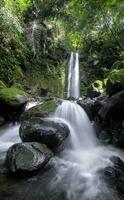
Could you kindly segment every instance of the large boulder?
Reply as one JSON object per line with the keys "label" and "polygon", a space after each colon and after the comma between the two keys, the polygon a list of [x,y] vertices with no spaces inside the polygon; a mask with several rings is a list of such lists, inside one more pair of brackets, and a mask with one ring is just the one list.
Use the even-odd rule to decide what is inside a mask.
{"label": "large boulder", "polygon": [[111,71],[107,79],[106,88],[107,95],[108,93],[110,97],[111,96],[116,93],[119,92],[124,89],[124,69],[115,69]]}
{"label": "large boulder", "polygon": [[124,161],[123,161],[118,157],[111,157],[110,160],[112,164],[112,165],[105,168],[101,170],[100,169],[100,174],[101,178],[105,181],[109,188],[110,188],[116,192],[117,192],[120,197],[124,196]]}
{"label": "large boulder", "polygon": [[105,144],[112,144],[117,147],[122,148],[124,148],[124,120],[121,121],[117,123],[116,120],[112,127],[108,128],[104,127],[106,128],[102,130],[97,134],[101,142]]}
{"label": "large boulder", "polygon": [[107,126],[108,125],[110,127],[109,125],[112,125],[116,122],[114,121],[119,121],[123,119],[124,117],[123,115],[124,111],[124,90],[120,91],[122,92],[117,93],[109,98],[105,101],[103,102],[103,106],[99,109],[98,114],[99,118],[101,119],[101,123],[105,126]]}
{"label": "large boulder", "polygon": [[88,97],[84,96],[83,96],[82,100],[81,97],[77,102],[86,112],[88,115],[90,119],[90,120],[94,120],[96,116],[97,113],[102,106],[103,106],[105,100],[106,101],[108,97],[109,96],[105,94],[107,93],[102,93],[101,95],[97,97],[92,99]]}
{"label": "large boulder", "polygon": [[23,91],[19,89],[11,87],[12,88],[4,88],[0,89],[0,110],[1,114],[5,116],[5,118],[9,119],[13,119],[16,115],[20,115],[24,110],[25,108],[25,106],[28,100],[28,95]]}
{"label": "large boulder", "polygon": [[69,129],[67,125],[61,122],[61,120],[56,121],[52,121],[55,119],[43,118],[32,118],[32,119],[25,121],[22,122],[19,132],[21,138],[23,142],[33,142],[33,141],[41,143],[46,144],[50,149],[55,150],[61,145],[62,145],[66,138],[68,137],[69,133]]}
{"label": "large boulder", "polygon": [[93,120],[94,118],[96,113],[95,111],[94,102],[96,101],[90,98],[86,98],[82,100],[78,100],[77,103],[84,109],[88,116],[89,116],[90,120]]}
{"label": "large boulder", "polygon": [[120,91],[122,92],[117,93],[112,96],[108,98],[106,98],[102,101],[98,101],[98,99],[95,103],[95,109],[97,106],[96,112],[95,123],[98,130],[97,133],[98,136],[101,141],[101,142],[106,143],[112,144],[119,147],[124,147],[124,114],[123,116],[124,110],[124,90]]}
{"label": "large boulder", "polygon": [[27,120],[35,117],[40,117],[44,118],[42,117],[47,117],[54,112],[57,107],[57,101],[53,99],[51,100],[46,101],[43,103],[38,105],[31,108],[24,112],[21,116],[21,121]]}
{"label": "large boulder", "polygon": [[9,170],[9,172],[14,173],[22,174],[25,173],[29,173],[35,171],[39,169],[42,169],[49,160],[53,155],[53,153],[44,145],[42,145],[38,143],[32,142],[34,143],[21,143],[15,144],[11,147],[9,149],[7,153],[6,159],[6,163]]}

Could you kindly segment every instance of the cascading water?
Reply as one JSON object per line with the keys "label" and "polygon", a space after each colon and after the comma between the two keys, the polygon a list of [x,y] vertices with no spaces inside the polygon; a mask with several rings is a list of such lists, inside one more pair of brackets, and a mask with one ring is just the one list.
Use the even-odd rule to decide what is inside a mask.
{"label": "cascading water", "polygon": [[75,60],[74,75],[73,88],[74,88],[73,91],[73,95],[76,99],[77,98],[80,96],[80,92],[79,77],[79,54],[77,53],[75,54],[76,58]]}
{"label": "cascading water", "polygon": [[86,113],[76,102],[64,101],[57,109],[55,114],[55,118],[56,117],[66,120],[66,121],[70,126],[71,138],[71,142],[74,149],[77,150],[87,148],[91,148],[95,146],[96,146],[97,140],[95,136],[93,128],[89,119]]}
{"label": "cascading water", "polygon": [[70,58],[69,64],[68,77],[68,86],[67,97],[71,97],[78,98],[80,96],[79,83],[79,54],[77,53],[73,53],[72,51]]}
{"label": "cascading water", "polygon": [[72,92],[72,86],[71,88],[72,78],[72,72],[74,60],[74,54],[72,51],[70,58],[69,64],[68,77],[68,86],[67,97],[70,97]]}
{"label": "cascading water", "polygon": [[[120,152],[116,149],[110,146],[110,147],[99,146],[93,128],[89,119],[87,115],[83,109],[75,102],[63,101],[62,105],[59,105],[55,113],[54,120],[61,120],[69,126],[70,132],[70,140],[71,144],[63,151],[61,155],[61,159],[56,157],[50,163],[55,167],[56,171],[56,175],[49,184],[49,190],[52,191],[57,189],[56,193],[64,191],[64,199],[69,200],[110,200],[112,199],[117,200],[119,199],[112,189],[108,188],[104,181],[99,177],[98,172],[108,166],[112,166],[114,164],[110,161],[110,157],[115,156],[121,157],[122,160],[123,158]],[[67,97],[71,96],[75,97],[79,97],[79,67],[78,54],[76,54],[76,64],[75,68],[73,67],[74,63],[74,55],[75,54],[71,53],[68,81],[68,92]]]}
{"label": "cascading water", "polygon": [[[68,125],[70,130],[70,138],[69,138],[71,145],[69,144],[61,154],[60,153],[58,158],[54,156],[46,167],[44,174],[40,173],[36,177],[25,179],[24,186],[22,180],[17,191],[17,196],[14,195],[15,199],[27,199],[27,200],[36,198],[37,199],[60,200],[120,200],[115,192],[110,188],[106,184],[99,175],[101,170],[108,166],[112,166],[113,164],[109,158],[113,156],[121,157],[124,161],[124,153],[110,146],[102,146],[98,145],[97,140],[95,136],[93,128],[84,110],[78,105],[74,102],[64,101],[57,109],[55,115],[51,120],[60,120]],[[7,148],[13,144],[20,141],[18,134],[19,124],[10,125],[4,126],[0,131],[0,158],[3,157],[3,152],[6,152]],[[75,74],[71,68],[70,69],[69,83],[68,87],[69,97],[72,93],[72,88],[74,85],[71,80],[78,80],[73,76],[78,72],[79,66],[75,68]],[[28,105],[27,109],[37,104],[38,102]],[[14,199],[9,197],[10,191],[5,198]],[[12,185],[13,181],[6,185],[11,184],[9,188],[10,189]],[[71,63],[73,63],[73,53],[71,59]],[[14,184],[14,193],[15,193],[16,184]],[[4,190],[1,192],[6,194]],[[74,90],[75,92],[77,85]],[[77,63],[79,64],[79,60]],[[34,195],[33,197],[30,195]]]}

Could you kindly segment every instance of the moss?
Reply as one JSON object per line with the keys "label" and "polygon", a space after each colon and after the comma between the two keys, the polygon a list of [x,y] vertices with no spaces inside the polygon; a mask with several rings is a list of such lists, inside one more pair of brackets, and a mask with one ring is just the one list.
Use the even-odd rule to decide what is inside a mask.
{"label": "moss", "polygon": [[108,79],[109,78],[105,78],[103,81],[103,86],[105,89]]}
{"label": "moss", "polygon": [[124,69],[124,61],[117,61],[112,65],[111,70],[116,69]]}
{"label": "moss", "polygon": [[55,101],[56,100],[49,100],[51,101],[47,101],[42,104],[36,106],[30,109],[34,112],[38,112],[36,111],[45,112],[52,112],[56,109],[57,105]]}
{"label": "moss", "polygon": [[50,100],[52,101],[48,101],[41,105],[41,109],[44,113],[45,111],[48,112],[49,111],[50,112],[54,111],[56,108],[56,104],[54,100]]}
{"label": "moss", "polygon": [[0,89],[6,88],[6,86],[0,79]]}
{"label": "moss", "polygon": [[119,83],[124,83],[124,69],[117,69],[119,70],[115,69],[111,71],[108,77],[108,81],[109,80],[114,83],[118,82]]}
{"label": "moss", "polygon": [[21,98],[19,97],[24,96],[22,97],[27,97],[27,94],[23,91],[17,88],[12,87],[10,88],[4,88],[0,90],[0,100],[1,100],[7,103],[14,102],[20,102],[21,100]]}
{"label": "moss", "polygon": [[88,88],[88,91],[94,91],[102,93],[104,91],[103,86],[103,82],[101,80],[97,80],[91,84]]}

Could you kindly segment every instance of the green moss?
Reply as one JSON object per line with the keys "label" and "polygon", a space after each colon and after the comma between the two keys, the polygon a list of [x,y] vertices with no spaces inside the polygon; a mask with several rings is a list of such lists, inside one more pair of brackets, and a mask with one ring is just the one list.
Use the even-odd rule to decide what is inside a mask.
{"label": "green moss", "polygon": [[109,80],[114,83],[116,83],[114,82],[124,83],[124,69],[117,69],[119,70],[115,69],[111,71],[108,77],[108,81]]}
{"label": "green moss", "polygon": [[6,88],[6,86],[0,79],[0,89]]}
{"label": "green moss", "polygon": [[109,78],[105,78],[104,80],[103,78],[103,88],[106,88],[107,83],[108,79]]}
{"label": "green moss", "polygon": [[57,106],[55,100],[49,100],[51,101],[47,101],[42,104],[36,106],[32,108],[31,109],[32,112],[38,112],[36,111],[40,112],[38,111],[43,112],[53,112],[56,108]]}
{"label": "green moss", "polygon": [[24,96],[22,97],[27,97],[27,94],[23,91],[17,88],[12,87],[10,88],[4,88],[0,90],[0,99],[5,102],[7,103],[14,102],[21,102],[22,101],[21,97]]}
{"label": "green moss", "polygon": [[101,80],[97,80],[91,84],[88,88],[88,91],[94,91],[102,93],[104,91],[103,86],[103,82]]}
{"label": "green moss", "polygon": [[51,112],[55,110],[56,106],[56,104],[54,100],[50,100],[52,101],[48,101],[41,105],[41,109],[44,113],[44,111],[49,112],[47,111]]}

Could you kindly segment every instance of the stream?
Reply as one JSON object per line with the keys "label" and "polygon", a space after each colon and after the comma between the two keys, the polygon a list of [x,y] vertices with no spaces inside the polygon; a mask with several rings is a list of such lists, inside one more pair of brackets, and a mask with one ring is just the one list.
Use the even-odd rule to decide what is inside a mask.
{"label": "stream", "polygon": [[[75,102],[63,101],[63,103],[58,106],[54,115],[50,119],[57,121],[58,119],[67,124],[70,130],[70,136],[69,141],[64,150],[60,153],[51,159],[44,170],[44,171],[32,177],[28,177],[23,179],[19,181],[16,179],[7,179],[3,174],[1,177],[0,184],[2,184],[2,189],[0,189],[0,196],[2,193],[2,197],[0,199],[5,200],[49,200],[120,200],[118,194],[114,191],[112,187],[109,187],[101,177],[100,171],[107,167],[112,167],[113,165],[110,159],[112,157],[118,157],[124,160],[124,152],[111,146],[105,146],[101,145],[96,136],[92,125],[87,115],[83,109]],[[20,124],[16,123],[14,124],[8,124],[2,127],[0,131],[0,158],[2,161],[8,148],[15,143],[20,142],[19,133],[19,128]],[[73,66],[69,66],[70,74],[68,78],[69,83],[68,90],[68,97],[71,95],[77,98],[79,95],[79,90],[75,92],[79,86],[79,72],[73,73],[75,70],[79,70],[78,54],[76,54],[76,59],[73,59],[74,54],[71,54],[70,63]],[[36,105],[36,103],[31,104],[33,105],[28,105],[27,110],[31,107]],[[72,84],[74,80],[76,83],[72,91]],[[75,77],[72,76],[75,74]],[[74,62],[76,62],[74,66]]]}

